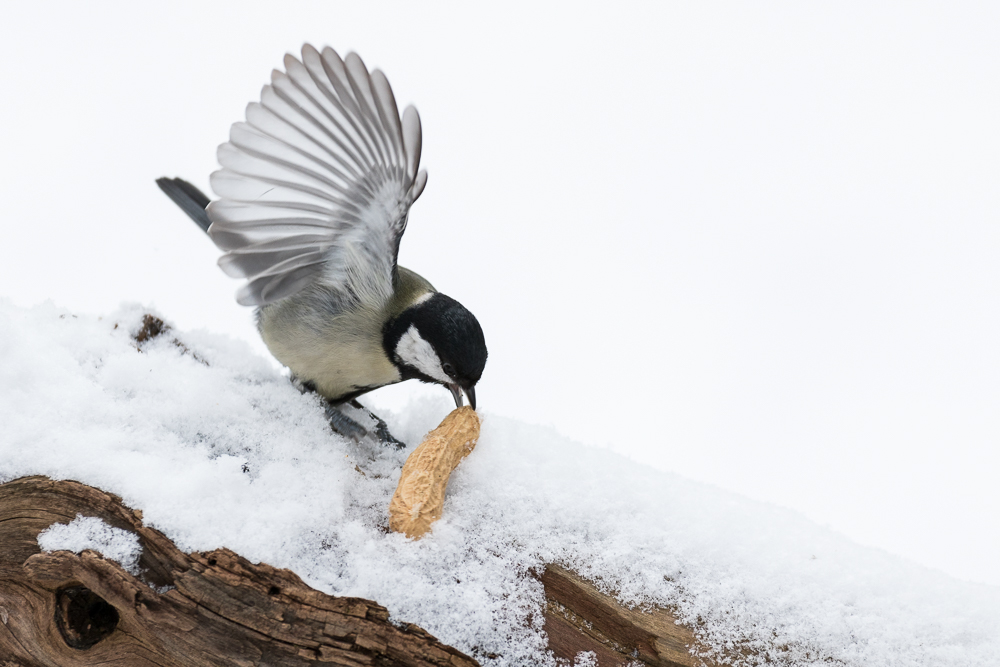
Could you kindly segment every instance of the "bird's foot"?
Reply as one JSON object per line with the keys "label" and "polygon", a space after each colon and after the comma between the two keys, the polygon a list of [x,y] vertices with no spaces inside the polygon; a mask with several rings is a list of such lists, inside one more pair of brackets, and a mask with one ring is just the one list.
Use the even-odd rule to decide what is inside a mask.
{"label": "bird's foot", "polygon": [[326,401],[325,406],[325,414],[332,429],[337,433],[353,441],[358,442],[369,436],[369,432],[365,428],[349,417],[342,410],[343,404],[334,404]]}
{"label": "bird's foot", "polygon": [[[372,439],[386,446],[392,446],[399,450],[405,448],[406,444],[397,439],[391,434],[385,421],[360,404],[355,398],[351,400],[340,402],[324,401],[326,415],[332,429],[337,433],[356,442],[360,442],[365,439]],[[310,382],[304,382],[293,375],[290,379],[293,385],[303,394],[316,392],[316,387]]]}
{"label": "bird's foot", "polygon": [[391,434],[385,421],[360,404],[357,400],[350,401],[351,406],[360,411],[374,424],[374,434],[384,446],[393,446],[397,449],[402,449],[406,447],[406,444],[396,438]]}
{"label": "bird's foot", "polygon": [[391,434],[385,421],[372,413],[355,400],[337,403],[326,401],[325,412],[332,429],[336,432],[356,442],[370,438],[386,446],[392,446],[400,450],[407,446]]}

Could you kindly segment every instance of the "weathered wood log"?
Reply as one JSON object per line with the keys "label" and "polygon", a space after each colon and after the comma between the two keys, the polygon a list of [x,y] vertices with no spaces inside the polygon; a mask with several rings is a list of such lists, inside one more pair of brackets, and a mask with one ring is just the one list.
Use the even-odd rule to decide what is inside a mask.
{"label": "weathered wood log", "polygon": [[600,667],[624,667],[638,664],[653,667],[697,667],[714,663],[691,654],[689,648],[696,645],[696,639],[691,629],[677,623],[676,616],[663,608],[646,612],[627,608],[573,572],[555,565],[548,565],[540,578],[546,593],[545,627],[550,647],[556,657],[571,660],[581,651],[593,651]]}
{"label": "weathered wood log", "polygon": [[[320,662],[346,666],[385,665],[472,667],[477,661],[442,643],[414,624],[399,627],[388,622],[388,610],[369,600],[325,595],[304,584],[294,573],[264,564],[253,564],[225,548],[206,553],[183,554],[160,531],[142,525],[141,513],[126,508],[118,497],[79,483],[31,476],[0,485],[0,665],[34,667],[99,665],[129,667],[251,666],[296,666]],[[36,537],[55,522],[68,523],[79,514],[98,517],[112,526],[131,531],[139,537],[143,549],[139,562],[141,580],[93,551],[40,553]]]}
{"label": "weathered wood log", "polygon": [[[98,664],[110,667],[239,666],[264,665],[279,667],[323,663],[356,667],[362,665],[477,666],[475,659],[441,643],[413,623],[400,627],[389,622],[387,610],[371,600],[329,596],[307,586],[294,573],[264,564],[253,564],[227,549],[185,555],[163,533],[143,525],[141,511],[127,509],[118,497],[76,482],[29,476],[0,485],[0,667],[79,667]],[[687,652],[695,637],[665,610],[648,613],[627,609],[572,572],[550,564],[540,576],[547,598],[545,618],[550,647],[557,657],[572,660],[581,652],[593,651],[602,667],[639,664],[654,667],[692,667],[705,664]],[[100,518],[109,525],[136,533],[142,546],[138,578],[94,551],[41,553],[36,536],[54,523],[70,523],[78,514]]]}

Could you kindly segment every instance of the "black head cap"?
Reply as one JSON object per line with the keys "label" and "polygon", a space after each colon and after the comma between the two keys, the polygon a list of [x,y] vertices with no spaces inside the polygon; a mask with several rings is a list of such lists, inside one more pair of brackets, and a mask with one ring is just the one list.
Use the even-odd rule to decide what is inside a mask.
{"label": "black head cap", "polygon": [[[400,367],[405,378],[417,378],[427,382],[458,385],[470,395],[470,402],[474,405],[474,393],[469,392],[481,378],[488,355],[482,328],[474,315],[457,301],[441,293],[435,293],[427,299],[409,308],[389,323],[385,330],[383,343],[387,353]],[[415,327],[417,335],[432,347],[448,380],[429,372],[418,364],[401,357],[398,351],[400,341],[409,332],[411,327]]]}

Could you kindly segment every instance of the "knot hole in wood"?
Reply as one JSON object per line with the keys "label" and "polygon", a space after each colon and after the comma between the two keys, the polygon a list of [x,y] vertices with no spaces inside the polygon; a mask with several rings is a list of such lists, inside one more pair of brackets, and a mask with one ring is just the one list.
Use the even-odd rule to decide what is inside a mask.
{"label": "knot hole in wood", "polygon": [[74,649],[87,650],[114,632],[119,622],[119,614],[113,606],[81,584],[62,588],[56,591],[55,622],[60,633],[67,645]]}

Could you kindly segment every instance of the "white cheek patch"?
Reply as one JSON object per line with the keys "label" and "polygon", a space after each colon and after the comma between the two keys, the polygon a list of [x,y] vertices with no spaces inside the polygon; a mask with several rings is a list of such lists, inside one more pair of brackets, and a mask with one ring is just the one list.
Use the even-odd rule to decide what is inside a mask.
{"label": "white cheek patch", "polygon": [[430,343],[421,337],[416,327],[412,324],[398,342],[395,351],[396,355],[405,363],[426,375],[443,383],[451,383],[452,381],[442,369],[440,360]]}

